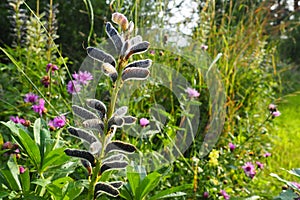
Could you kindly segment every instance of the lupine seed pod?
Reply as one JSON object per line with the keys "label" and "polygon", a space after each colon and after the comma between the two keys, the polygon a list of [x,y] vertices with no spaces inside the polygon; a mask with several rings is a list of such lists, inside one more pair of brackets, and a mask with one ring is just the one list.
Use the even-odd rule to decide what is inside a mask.
{"label": "lupine seed pod", "polygon": [[149,77],[150,71],[148,69],[142,68],[129,68],[125,69],[122,73],[122,79],[123,81],[132,80],[144,80]]}
{"label": "lupine seed pod", "polygon": [[113,186],[114,188],[119,189],[122,187],[123,183],[122,181],[115,181],[113,182],[109,182],[109,185]]}
{"label": "lupine seed pod", "polygon": [[93,174],[92,173],[92,168],[90,162],[84,159],[81,159],[81,162],[83,166],[87,169],[89,175]]}
{"label": "lupine seed pod", "polygon": [[136,149],[136,147],[134,145],[120,141],[113,141],[111,142],[106,145],[105,152],[106,154],[114,151],[125,153],[134,153]]}
{"label": "lupine seed pod", "polygon": [[95,142],[91,144],[89,150],[92,154],[99,154],[97,153],[101,152],[102,148],[102,144],[99,142]]}
{"label": "lupine seed pod", "polygon": [[88,56],[100,62],[105,62],[109,63],[113,66],[115,67],[116,66],[116,62],[114,58],[109,54],[108,54],[101,50],[97,48],[92,47],[88,47],[87,50],[87,52]]}
{"label": "lupine seed pod", "polygon": [[114,116],[108,120],[108,129],[112,128],[113,126],[116,127],[121,127],[124,125],[124,121],[123,118],[115,116]]}
{"label": "lupine seed pod", "polygon": [[118,116],[122,117],[123,116],[127,113],[128,109],[128,107],[127,106],[123,106],[119,108],[114,112],[113,116]]}
{"label": "lupine seed pod", "polygon": [[93,167],[95,166],[95,159],[93,155],[89,152],[83,150],[71,149],[67,149],[63,151],[69,156],[76,157],[80,158],[85,159],[90,162]]}
{"label": "lupine seed pod", "polygon": [[124,69],[131,68],[137,68],[135,67],[144,68],[149,68],[151,66],[152,62],[152,60],[148,59],[144,60],[141,60],[130,63],[127,65],[126,65]]}
{"label": "lupine seed pod", "polygon": [[100,174],[102,174],[106,171],[118,169],[123,169],[129,164],[125,161],[114,161],[116,162],[105,163],[101,166],[100,170]]}
{"label": "lupine seed pod", "polygon": [[139,43],[132,46],[130,48],[125,57],[125,60],[128,60],[133,54],[137,54],[145,52],[150,46],[150,43],[146,41]]}
{"label": "lupine seed pod", "polygon": [[122,38],[119,34],[117,30],[114,28],[110,22],[107,22],[106,25],[106,32],[109,37],[112,41],[115,47],[118,54],[119,54],[123,46],[123,42],[124,43]]}
{"label": "lupine seed pod", "polygon": [[98,118],[97,115],[86,109],[82,107],[75,105],[73,105],[72,108],[73,111],[75,115],[76,115],[83,119],[93,119]]}
{"label": "lupine seed pod", "polygon": [[103,71],[105,75],[109,76],[112,80],[114,83],[117,80],[118,74],[116,69],[111,64],[107,63],[103,63],[102,66],[102,71]]}
{"label": "lupine seed pod", "polygon": [[100,119],[103,119],[104,118],[107,111],[107,109],[104,103],[96,99],[88,99],[86,100],[87,106],[100,112]]}
{"label": "lupine seed pod", "polygon": [[127,30],[129,25],[128,22],[127,18],[122,14],[120,13],[113,13],[112,16],[112,21],[120,26],[121,26],[122,30],[125,31]]}
{"label": "lupine seed pod", "polygon": [[136,122],[137,118],[130,116],[125,116],[123,117],[124,121],[124,124],[127,125],[134,124]]}
{"label": "lupine seed pod", "polygon": [[130,20],[127,31],[130,33],[132,33],[132,32],[134,29],[134,23],[131,21]]}
{"label": "lupine seed pod", "polygon": [[68,130],[68,132],[74,136],[75,136],[86,141],[91,144],[97,141],[96,137],[91,133],[87,131],[77,128],[71,127],[69,127]]}
{"label": "lupine seed pod", "polygon": [[140,35],[136,35],[138,36],[132,37],[129,41],[129,45],[130,47],[142,42],[143,41],[141,36]]}
{"label": "lupine seed pod", "polygon": [[118,161],[122,161],[123,159],[128,158],[123,154],[115,154],[117,155],[113,155],[108,157],[104,159],[103,158],[103,163],[108,162]]}
{"label": "lupine seed pod", "polygon": [[100,119],[91,119],[83,121],[83,123],[82,123],[85,128],[97,130],[101,132],[102,133],[103,133],[104,125],[103,121]]}
{"label": "lupine seed pod", "polygon": [[120,53],[121,58],[125,57],[126,53],[128,50],[130,46],[129,42],[127,39],[124,44]]}
{"label": "lupine seed pod", "polygon": [[119,190],[114,187],[108,184],[103,182],[100,182],[95,185],[95,191],[94,193],[95,199],[100,195],[103,193],[107,194],[108,195],[113,197],[117,197],[119,194]]}

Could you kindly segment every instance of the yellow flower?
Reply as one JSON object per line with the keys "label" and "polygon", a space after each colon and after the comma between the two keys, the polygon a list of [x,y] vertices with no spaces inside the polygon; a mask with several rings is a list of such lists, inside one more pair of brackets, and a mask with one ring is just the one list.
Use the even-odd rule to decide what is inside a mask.
{"label": "yellow flower", "polygon": [[214,149],[210,152],[209,156],[210,160],[209,161],[209,165],[213,166],[217,166],[218,165],[219,151],[218,151]]}

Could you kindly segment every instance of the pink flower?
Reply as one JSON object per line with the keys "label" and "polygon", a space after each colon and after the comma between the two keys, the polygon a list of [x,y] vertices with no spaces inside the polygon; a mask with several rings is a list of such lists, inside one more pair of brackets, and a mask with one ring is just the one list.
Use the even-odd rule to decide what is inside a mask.
{"label": "pink flower", "polygon": [[273,118],[277,117],[281,115],[280,111],[276,110],[278,111],[275,111],[271,113]]}
{"label": "pink flower", "polygon": [[78,75],[76,72],[73,74],[72,75],[75,80],[84,85],[86,85],[89,83],[87,82],[93,79],[93,78],[92,74],[90,72],[86,71],[82,72],[83,71],[79,71]]}
{"label": "pink flower", "polygon": [[60,115],[62,116],[58,116],[53,119],[54,120],[49,121],[48,125],[51,127],[60,128],[61,128],[65,125],[66,121],[66,119],[64,115]]}
{"label": "pink flower", "polygon": [[187,92],[190,98],[198,97],[200,94],[198,91],[192,88],[189,88],[189,87],[184,91]]}
{"label": "pink flower", "polygon": [[265,157],[270,157],[271,155],[272,154],[268,152],[263,155]]}
{"label": "pink flower", "polygon": [[48,72],[51,68],[52,73],[53,72],[59,69],[58,66],[55,65],[51,63],[48,63],[46,66],[46,72]]}
{"label": "pink flower", "polygon": [[233,143],[229,143],[229,147],[230,151],[233,151],[236,147]]}
{"label": "pink flower", "polygon": [[209,197],[209,193],[208,192],[204,192],[203,194],[203,198],[206,199]]}
{"label": "pink flower", "polygon": [[45,100],[41,98],[38,102],[40,103],[32,106],[32,107],[34,111],[35,112],[40,114],[41,117],[42,115],[42,114],[46,112],[46,109],[44,105],[45,105]]}
{"label": "pink flower", "polygon": [[78,93],[81,89],[81,85],[76,81],[74,81],[70,80],[67,85],[67,89],[68,93],[73,94],[74,94]]}
{"label": "pink flower", "polygon": [[258,167],[258,168],[263,169],[264,168],[264,164],[258,161],[256,161],[256,163]]}
{"label": "pink flower", "polygon": [[201,47],[202,50],[207,50],[208,48],[208,46],[204,44],[202,44]]}
{"label": "pink flower", "polygon": [[147,126],[149,124],[149,120],[145,118],[141,118],[140,121],[140,125],[143,127]]}
{"label": "pink flower", "polygon": [[291,182],[293,185],[299,189],[300,189],[300,183],[295,182]]}
{"label": "pink flower", "polygon": [[27,102],[33,103],[37,102],[38,99],[38,95],[36,95],[33,93],[28,93],[25,95],[24,102],[28,103]]}
{"label": "pink flower", "polygon": [[251,162],[247,162],[244,166],[241,167],[243,168],[245,173],[248,177],[253,178],[255,176],[256,172],[254,167],[252,163]]}
{"label": "pink flower", "polygon": [[154,50],[150,50],[149,52],[151,55],[155,55],[155,51]]}
{"label": "pink flower", "polygon": [[20,174],[23,174],[25,171],[26,170],[23,166],[19,166],[19,170]]}
{"label": "pink flower", "polygon": [[22,118],[17,117],[19,116],[13,117],[15,116],[10,116],[10,120],[17,124],[22,124],[23,126],[26,122],[26,120]]}
{"label": "pink flower", "polygon": [[271,111],[269,112],[273,112],[277,110],[276,105],[272,104],[269,104],[268,109]]}
{"label": "pink flower", "polygon": [[220,193],[224,198],[225,200],[229,200],[230,198],[230,197],[226,192],[225,190],[221,190]]}

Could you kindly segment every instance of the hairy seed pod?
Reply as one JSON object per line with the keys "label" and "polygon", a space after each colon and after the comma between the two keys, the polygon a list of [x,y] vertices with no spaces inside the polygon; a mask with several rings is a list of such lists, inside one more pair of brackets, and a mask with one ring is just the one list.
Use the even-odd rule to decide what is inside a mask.
{"label": "hairy seed pod", "polygon": [[93,174],[92,173],[92,168],[90,162],[84,159],[81,159],[81,162],[83,166],[87,169],[89,175]]}
{"label": "hairy seed pod", "polygon": [[68,130],[68,132],[74,136],[75,136],[86,141],[91,144],[97,141],[96,137],[91,133],[82,129],[71,127],[69,127]]}
{"label": "hairy seed pod", "polygon": [[107,63],[103,63],[102,67],[102,71],[103,71],[105,75],[109,76],[114,83],[117,80],[118,74],[116,69],[111,64]]}
{"label": "hairy seed pod", "polygon": [[142,53],[146,51],[150,46],[150,43],[146,41],[139,43],[132,46],[130,48],[125,57],[125,60],[128,60],[129,59],[131,55],[136,54]]}
{"label": "hairy seed pod", "polygon": [[123,161],[123,159],[128,158],[123,154],[115,154],[117,155],[113,155],[108,157],[104,159],[103,158],[103,163],[108,162],[119,161]]}
{"label": "hairy seed pod", "polygon": [[96,199],[98,195],[102,195],[100,194],[104,193],[108,195],[113,197],[117,197],[119,195],[119,191],[115,188],[112,186],[108,184],[103,182],[100,182],[95,185],[95,190],[94,194],[95,198]]}
{"label": "hairy seed pod", "polygon": [[100,115],[101,120],[102,119],[104,118],[107,111],[107,109],[104,103],[103,102],[96,99],[87,99],[86,102],[88,107],[89,107],[98,111],[99,111]]}
{"label": "hairy seed pod", "polygon": [[128,26],[128,30],[126,30],[130,33],[132,33],[132,32],[134,29],[134,23],[131,21],[130,21]]}
{"label": "hairy seed pod", "polygon": [[126,65],[124,69],[131,68],[138,68],[136,67],[143,68],[149,68],[151,66],[152,62],[152,60],[148,59],[144,60],[141,60],[130,63],[127,65]]}
{"label": "hairy seed pod", "polygon": [[102,148],[102,144],[99,142],[95,142],[91,144],[89,150],[92,154],[99,154],[97,153],[101,152]]}
{"label": "hairy seed pod", "polygon": [[127,106],[123,106],[119,108],[114,112],[113,116],[118,116],[122,117],[123,116],[127,113],[128,109],[128,107]]}
{"label": "hairy seed pod", "polygon": [[90,120],[86,120],[82,123],[84,127],[85,128],[92,129],[100,131],[100,133],[103,133],[104,128],[104,124],[102,120],[100,119],[88,119]]}
{"label": "hairy seed pod", "polygon": [[117,24],[121,27],[123,31],[126,31],[127,30],[129,25],[128,22],[127,18],[122,14],[120,13],[113,13],[112,16],[112,21]]}
{"label": "hairy seed pod", "polygon": [[85,159],[90,162],[93,167],[95,166],[95,159],[93,155],[89,152],[83,150],[71,149],[67,149],[63,151],[69,156],[76,157],[80,158]]}
{"label": "hairy seed pod", "polygon": [[124,123],[125,125],[129,125],[135,123],[137,119],[137,118],[130,116],[124,116],[123,119],[124,119]]}
{"label": "hairy seed pod", "polygon": [[140,35],[136,35],[138,36],[132,37],[129,41],[129,45],[130,47],[142,42],[142,37]]}
{"label": "hairy seed pod", "polygon": [[110,152],[116,151],[126,153],[133,153],[136,149],[137,148],[133,145],[128,143],[125,143],[121,141],[113,141],[106,145],[105,152],[106,154]]}
{"label": "hairy seed pod", "polygon": [[72,109],[75,115],[79,116],[82,119],[93,119],[98,118],[97,115],[86,109],[82,107],[75,105],[74,106],[73,104]]}
{"label": "hairy seed pod", "polygon": [[123,46],[124,42],[123,43],[123,38],[119,35],[117,30],[110,24],[112,23],[107,22],[106,25],[106,32],[109,37],[112,41],[115,47],[118,54],[119,54]]}
{"label": "hairy seed pod", "polygon": [[123,169],[129,164],[125,161],[116,161],[114,162],[105,163],[101,166],[100,170],[100,174],[103,174],[105,171],[119,169]]}
{"label": "hairy seed pod", "polygon": [[117,127],[122,127],[124,125],[124,121],[123,118],[115,116],[114,116],[108,120],[108,129],[109,129],[114,126]]}
{"label": "hairy seed pod", "polygon": [[122,73],[122,79],[123,81],[132,80],[144,80],[149,76],[150,72],[148,69],[142,68],[129,68],[125,69]]}
{"label": "hairy seed pod", "polygon": [[113,66],[115,67],[116,66],[116,62],[113,56],[112,56],[97,48],[93,47],[89,47],[88,46],[87,51],[88,56],[100,62],[105,62],[109,63]]}
{"label": "hairy seed pod", "polygon": [[115,182],[111,182],[108,184],[114,187],[114,188],[119,189],[122,187],[123,183],[122,181],[113,181]]}

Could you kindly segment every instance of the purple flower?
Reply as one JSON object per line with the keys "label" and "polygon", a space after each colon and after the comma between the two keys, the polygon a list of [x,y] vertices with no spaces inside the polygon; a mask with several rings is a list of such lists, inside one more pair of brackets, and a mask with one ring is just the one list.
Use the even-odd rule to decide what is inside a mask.
{"label": "purple flower", "polygon": [[155,51],[154,50],[150,50],[149,52],[151,55],[155,55]]}
{"label": "purple flower", "polygon": [[276,105],[272,104],[269,104],[268,109],[271,111],[269,112],[273,112],[277,110]]}
{"label": "purple flower", "polygon": [[147,126],[149,124],[149,120],[145,118],[141,118],[140,121],[140,125],[143,127]]}
{"label": "purple flower", "polygon": [[23,166],[19,166],[19,170],[20,174],[23,174],[25,172],[25,168]]}
{"label": "purple flower", "polygon": [[61,128],[65,125],[66,121],[66,119],[64,115],[60,115],[62,116],[58,116],[53,119],[54,120],[49,121],[48,125],[51,127],[57,128]]}
{"label": "purple flower", "polygon": [[293,185],[299,189],[300,189],[300,183],[295,182],[291,182]]}
{"label": "purple flower", "polygon": [[70,80],[67,85],[67,89],[68,93],[73,94],[74,94],[78,93],[81,89],[81,85],[76,81]]}
{"label": "purple flower", "polygon": [[197,97],[201,94],[196,90],[192,88],[189,88],[189,87],[184,91],[187,92],[190,98]]}
{"label": "purple flower", "polygon": [[256,172],[254,167],[252,163],[251,162],[247,162],[244,166],[241,167],[243,168],[245,173],[248,177],[253,178],[255,176]]}
{"label": "purple flower", "polygon": [[35,112],[40,114],[40,116],[47,111],[44,105],[45,105],[45,100],[41,98],[40,100],[39,98],[38,104],[32,106],[32,107],[34,111]]}
{"label": "purple flower", "polygon": [[230,197],[226,192],[225,190],[221,190],[220,193],[224,198],[225,200],[229,200],[230,198]]}
{"label": "purple flower", "polygon": [[10,120],[17,124],[23,124],[23,126],[26,122],[26,120],[22,118],[17,117],[19,116],[13,117],[15,116],[10,116]]}
{"label": "purple flower", "polygon": [[209,197],[209,193],[208,192],[204,192],[203,194],[203,198],[207,199]]}
{"label": "purple flower", "polygon": [[273,118],[277,117],[281,115],[280,111],[276,110],[278,111],[275,111],[271,113]]}
{"label": "purple flower", "polygon": [[258,167],[258,168],[263,169],[264,168],[264,164],[258,161],[256,161],[256,163]]}
{"label": "purple flower", "polygon": [[204,44],[202,44],[201,47],[202,50],[207,50],[208,48],[208,46]]}
{"label": "purple flower", "polygon": [[37,102],[38,98],[39,98],[37,94],[36,96],[34,93],[28,93],[25,95],[24,102],[28,103],[27,102],[33,103]]}
{"label": "purple flower", "polygon": [[263,155],[265,157],[270,157],[271,155],[272,154],[268,152]]}
{"label": "purple flower", "polygon": [[76,72],[73,74],[72,75],[75,80],[84,85],[86,85],[89,83],[87,82],[93,79],[93,78],[92,74],[90,72],[86,71],[82,72],[83,71],[79,71],[78,75]]}
{"label": "purple flower", "polygon": [[46,72],[48,72],[51,68],[52,73],[53,72],[59,69],[58,66],[55,65],[51,63],[48,63],[46,66]]}
{"label": "purple flower", "polygon": [[50,77],[48,76],[43,76],[41,80],[41,82],[44,86],[45,87],[47,88],[50,84]]}
{"label": "purple flower", "polygon": [[236,147],[233,143],[229,143],[229,147],[230,151],[233,151]]}
{"label": "purple flower", "polygon": [[2,149],[12,149],[13,148],[13,144],[9,141],[6,142],[2,145]]}

